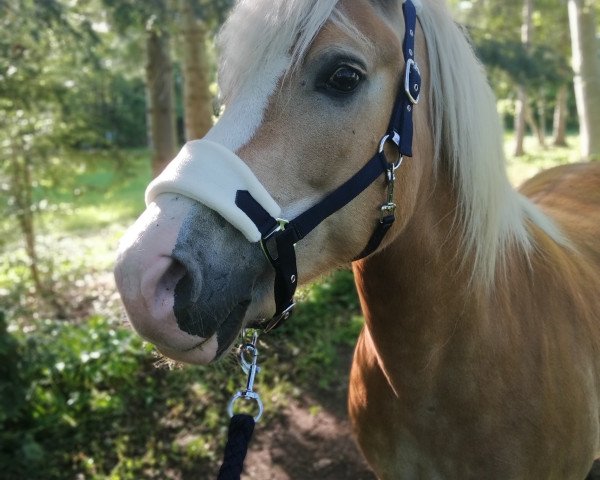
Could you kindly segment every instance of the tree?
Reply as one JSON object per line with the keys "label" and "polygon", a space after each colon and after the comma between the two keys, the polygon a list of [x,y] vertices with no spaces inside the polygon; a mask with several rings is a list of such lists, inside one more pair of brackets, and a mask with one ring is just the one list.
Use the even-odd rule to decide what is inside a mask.
{"label": "tree", "polygon": [[587,159],[600,159],[600,62],[598,42],[596,35],[595,5],[593,0],[569,0],[568,7],[572,49],[572,63],[574,75],[574,82],[580,128],[581,156]]}
{"label": "tree", "polygon": [[213,111],[212,104],[213,96],[210,91],[210,67],[207,48],[208,29],[205,22],[197,17],[192,4],[189,0],[180,0],[179,5],[181,20],[181,45],[183,61],[185,136],[187,141],[204,137],[212,125],[212,117]]}
{"label": "tree", "polygon": [[[525,153],[523,145],[525,133],[525,128],[528,117],[531,119],[528,104],[528,98],[525,85],[521,82],[518,86],[515,125],[515,145],[514,156],[521,156]],[[533,0],[524,0],[522,14],[521,40],[527,53],[530,50],[533,30]]]}
{"label": "tree", "polygon": [[[19,275],[23,299],[35,299],[38,311],[58,318],[65,317],[69,306],[69,298],[55,283],[54,259],[39,248],[39,235],[45,232],[40,220],[46,210],[62,208],[57,200],[52,200],[51,192],[70,185],[73,171],[82,167],[80,155],[73,163],[71,152],[77,149],[111,149],[115,145],[138,146],[143,139],[143,122],[139,121],[140,104],[139,79],[129,73],[132,69],[110,56],[115,38],[108,32],[102,30],[102,12],[95,0],[74,3],[63,0],[16,0],[12,2],[0,2],[0,93],[0,188],[2,195],[0,206],[0,245],[21,241],[26,258],[14,257],[15,266],[24,273]],[[120,158],[112,152],[111,158]]]}
{"label": "tree", "polygon": [[143,2],[132,0],[102,0],[110,15],[111,23],[121,36],[133,35],[145,38],[145,70],[147,139],[152,151],[152,169],[155,177],[173,157],[177,149],[177,139],[175,117],[175,100],[172,57],[171,52],[171,9],[169,0],[147,0]]}
{"label": "tree", "polygon": [[566,84],[560,86],[556,96],[556,102],[553,119],[553,146],[567,146],[566,136],[566,132],[567,102],[568,90]]}
{"label": "tree", "polygon": [[[212,75],[207,48],[207,35],[219,26],[231,5],[233,0],[150,0],[143,2],[132,0],[102,0],[109,9],[113,23],[121,33],[144,30],[146,35],[146,85],[148,138],[152,148],[153,174],[157,175],[172,158],[177,148],[178,137],[176,132],[173,63],[171,52],[171,39],[176,32],[181,34],[184,93],[185,136],[189,139],[203,137],[212,124],[212,95],[209,88]],[[179,33],[176,25],[181,25]]]}
{"label": "tree", "polygon": [[175,118],[175,103],[173,69],[170,51],[170,36],[166,30],[150,27],[147,33],[147,55],[146,78],[148,105],[148,117],[152,150],[152,170],[155,177],[162,171],[175,155],[177,147],[177,140]]}
{"label": "tree", "polygon": [[[505,98],[512,101],[503,102],[505,114],[513,113],[511,106],[521,110],[522,115],[513,116],[518,148],[527,124],[537,137],[540,144],[544,144],[548,118],[552,109],[556,109],[557,129],[565,131],[565,97],[559,95],[561,88],[570,83],[572,76],[569,59],[567,10],[561,6],[561,0],[479,0],[463,1],[453,0],[459,20],[466,24],[478,54],[487,67],[491,83],[499,98]],[[521,10],[522,16],[514,15]]]}
{"label": "tree", "polygon": [[224,20],[227,13],[233,4],[233,0],[178,0],[179,17],[176,23],[180,24],[180,29],[184,90],[185,135],[187,140],[202,138],[212,126],[213,106],[214,95],[210,88],[214,75],[215,68],[208,39],[213,35]]}
{"label": "tree", "polygon": [[57,295],[47,272],[42,273],[36,240],[37,229],[36,216],[48,202],[39,193],[40,178],[52,179],[57,155],[72,137],[74,125],[65,121],[69,103],[64,94],[70,84],[61,72],[79,72],[89,59],[73,46],[77,44],[92,45],[96,39],[88,24],[77,15],[70,15],[59,1],[36,2],[32,0],[21,0],[16,4],[0,3],[0,29],[3,33],[0,39],[0,179],[7,201],[0,204],[2,215],[15,219],[24,242],[33,294],[51,307],[57,317],[64,317],[64,307]]}

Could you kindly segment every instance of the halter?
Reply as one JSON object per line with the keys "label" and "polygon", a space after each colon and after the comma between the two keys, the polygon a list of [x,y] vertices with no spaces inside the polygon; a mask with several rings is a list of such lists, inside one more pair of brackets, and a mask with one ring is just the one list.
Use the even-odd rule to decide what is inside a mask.
{"label": "halter", "polygon": [[[400,167],[404,156],[412,156],[413,110],[419,99],[421,79],[414,52],[417,15],[416,8],[411,0],[406,0],[402,5],[405,24],[403,51],[405,62],[403,84],[397,95],[388,128],[381,140],[376,154],[353,176],[310,208],[291,220],[280,218],[281,209],[243,161],[234,153],[222,145],[206,140],[188,142],[174,160],[146,189],[146,203],[148,204],[161,193],[179,193],[200,202],[215,211],[244,234],[250,242],[260,241],[263,252],[275,271],[274,285],[276,312],[272,318],[255,323],[252,327],[268,331],[279,325],[290,316],[295,305],[294,296],[298,282],[295,245],[327,218],[350,202],[384,173],[387,186],[386,202],[380,207],[380,218],[365,248],[354,260],[366,257],[377,249],[395,219],[396,206],[393,199],[396,169]],[[397,149],[398,157],[394,162],[388,162],[384,150],[388,143]]]}
{"label": "halter", "polygon": [[[411,0],[406,0],[403,4],[405,27],[403,50],[405,62],[403,87],[398,93],[387,132],[381,139],[377,153],[351,178],[316,204],[293,219],[289,220],[272,217],[248,191],[237,191],[235,203],[253,222],[261,234],[261,243],[262,249],[275,271],[275,292],[276,314],[270,319],[252,326],[268,331],[276,327],[289,318],[295,305],[294,296],[298,282],[295,249],[296,244],[328,217],[346,205],[368,187],[383,173],[387,184],[387,201],[380,207],[380,218],[365,248],[354,260],[362,259],[375,251],[394,222],[396,205],[393,201],[396,168],[400,167],[404,156],[412,156],[413,120],[413,107],[418,103],[421,83],[420,71],[416,63],[414,50],[417,14],[415,7]],[[387,143],[394,145],[398,152],[398,159],[394,162],[388,162],[384,150]]]}

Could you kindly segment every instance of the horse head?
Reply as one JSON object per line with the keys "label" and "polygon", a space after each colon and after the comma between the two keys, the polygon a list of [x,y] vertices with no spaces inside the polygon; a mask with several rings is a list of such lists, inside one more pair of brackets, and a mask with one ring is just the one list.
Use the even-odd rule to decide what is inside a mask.
{"label": "horse head", "polygon": [[[392,142],[382,142],[399,92],[404,88],[406,67],[403,45],[406,34],[416,42],[416,63],[426,66],[425,45],[418,28],[405,33],[401,3],[378,1],[311,1],[275,2],[265,15],[263,2],[239,2],[221,34],[222,55],[220,84],[226,107],[222,116],[203,140],[188,143],[167,171],[150,185],[147,195],[147,208],[121,242],[115,277],[128,314],[135,329],[168,356],[184,362],[206,363],[218,357],[229,348],[242,328],[275,313],[274,286],[275,272],[261,249],[259,232],[235,207],[231,192],[249,190],[273,217],[291,219],[313,206],[362,168],[381,146],[392,163],[399,158]],[[304,283],[333,268],[350,262],[363,252],[381,216],[380,208],[389,192],[383,170],[376,180],[296,244],[297,281]],[[429,175],[431,162],[420,162],[421,157],[432,158],[428,141],[415,143],[413,157],[403,163],[393,194],[396,221],[379,248],[384,248],[411,218],[420,192],[421,177]],[[420,138],[430,138],[427,114],[414,110],[414,128]],[[421,90],[427,88],[426,67]]]}

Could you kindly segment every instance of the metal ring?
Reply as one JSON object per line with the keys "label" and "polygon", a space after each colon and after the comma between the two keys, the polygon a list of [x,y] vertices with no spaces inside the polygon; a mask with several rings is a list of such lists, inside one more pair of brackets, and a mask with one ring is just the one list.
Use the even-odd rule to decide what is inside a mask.
{"label": "metal ring", "polygon": [[[402,156],[399,150],[400,135],[395,132],[392,138],[390,134],[386,134],[381,140],[379,146],[379,153],[385,155],[384,149],[385,145],[388,141],[392,143],[396,146],[398,153],[398,159],[393,162],[391,162],[395,171],[399,167],[402,162]],[[387,162],[387,157],[386,160]]]}
{"label": "metal ring", "polygon": [[401,155],[400,155],[398,160],[394,163],[392,167],[394,171],[398,169],[401,165],[404,157]]}
{"label": "metal ring", "polygon": [[397,132],[394,131],[393,136],[389,134],[384,135],[380,141],[379,148],[379,153],[383,153],[385,144],[389,141],[395,144],[397,148],[399,148],[400,136]]}
{"label": "metal ring", "polygon": [[240,398],[244,398],[246,400],[253,400],[257,403],[258,409],[257,415],[253,417],[254,421],[258,423],[261,418],[263,414],[264,409],[262,401],[259,395],[255,392],[242,391],[238,391],[231,399],[228,405],[228,413],[230,417],[234,417],[234,408],[235,404]]}

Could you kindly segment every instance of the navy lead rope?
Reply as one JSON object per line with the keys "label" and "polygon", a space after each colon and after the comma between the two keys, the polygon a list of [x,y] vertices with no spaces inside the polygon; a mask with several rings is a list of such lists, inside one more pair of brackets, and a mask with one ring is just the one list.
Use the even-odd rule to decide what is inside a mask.
{"label": "navy lead rope", "polygon": [[[258,362],[259,352],[257,347],[259,332],[254,330],[250,341],[241,344],[239,355],[239,362],[243,372],[247,374],[246,387],[235,393],[228,404],[228,412],[231,418],[228,433],[228,440],[225,448],[223,462],[219,472],[217,480],[239,480],[250,441],[256,424],[262,416],[263,410],[263,405],[259,394],[254,391],[254,384],[257,374],[261,371]],[[240,400],[255,402],[258,409],[258,414],[254,417],[247,414],[234,414],[236,403]]]}
{"label": "navy lead rope", "polygon": [[251,415],[243,414],[237,414],[231,417],[228,433],[228,440],[225,449],[223,462],[218,475],[217,480],[239,480],[242,472],[244,462],[255,425],[255,420]]}

